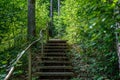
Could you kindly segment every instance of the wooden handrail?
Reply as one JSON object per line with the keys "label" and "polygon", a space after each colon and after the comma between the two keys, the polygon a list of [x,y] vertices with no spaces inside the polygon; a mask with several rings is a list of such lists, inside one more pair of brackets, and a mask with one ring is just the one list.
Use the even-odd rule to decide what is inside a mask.
{"label": "wooden handrail", "polygon": [[[32,42],[32,43],[27,46],[29,47],[27,47],[19,54],[18,55],[18,56],[14,63],[13,63],[11,68],[10,69],[10,70],[4,79],[4,80],[8,80],[11,76],[15,68],[15,66],[25,53],[26,51],[30,49],[30,47],[36,43],[37,42],[41,40],[42,40],[41,43],[42,47],[41,50],[42,49],[41,51],[43,52],[43,49],[42,50],[43,47],[43,42],[42,38],[43,40],[43,33],[44,29],[43,29],[41,30],[40,31],[40,37],[36,40]],[[31,80],[31,72],[30,67],[31,69],[31,64],[30,64],[29,65],[29,80]],[[29,64],[31,59],[31,53],[29,53]],[[46,27],[45,30],[47,29]]]}

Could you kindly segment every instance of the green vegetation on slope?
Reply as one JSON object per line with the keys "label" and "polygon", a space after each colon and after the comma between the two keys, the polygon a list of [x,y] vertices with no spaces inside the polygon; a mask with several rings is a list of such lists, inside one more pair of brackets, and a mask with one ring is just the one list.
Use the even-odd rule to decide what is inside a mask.
{"label": "green vegetation on slope", "polygon": [[[120,29],[116,30],[116,23],[120,23],[120,12],[119,14],[120,9],[120,5],[117,0],[65,0],[61,0],[61,12],[59,17],[57,14],[57,0],[54,0],[54,4],[53,2],[54,8],[54,25],[55,29],[54,31],[55,37],[65,39],[70,41],[68,42],[77,47],[78,52],[74,52],[74,48],[73,51],[74,55],[79,55],[81,56],[76,59],[80,58],[83,60],[82,61],[89,65],[88,70],[93,74],[93,78],[96,80],[103,80],[107,78],[107,79],[114,80],[119,80],[120,76],[118,66],[118,59],[116,45],[116,37],[115,33],[117,32],[120,33]],[[27,1],[25,0],[0,0],[1,5],[0,6],[0,58],[0,79],[3,79],[7,71],[8,67],[11,63],[12,59],[16,58],[16,56],[20,51],[24,49],[28,43],[26,39],[27,31],[27,14],[28,10]],[[49,9],[50,1],[48,0],[37,0],[36,3],[36,29],[37,35],[39,34],[39,30],[42,28],[46,27],[46,26],[50,20],[49,17]],[[23,65],[25,63],[27,63],[26,56],[25,56],[18,66]],[[14,74],[20,74],[21,72],[21,68],[17,70]],[[79,70],[79,67],[81,67],[76,65]],[[75,60],[77,65],[77,60]]]}
{"label": "green vegetation on slope", "polygon": [[[0,0],[1,5],[0,6],[0,38],[0,80],[4,80],[3,79],[5,76],[11,65],[12,62],[13,64],[15,57],[16,59],[17,54],[21,52],[28,45],[27,38],[27,18],[28,10],[27,1],[25,0]],[[41,28],[45,27],[49,20],[48,13],[49,15],[49,11],[48,8],[49,4],[47,0],[45,1],[39,0],[37,1],[36,2],[36,33],[39,37],[39,32]],[[20,66],[26,65],[27,57],[26,55],[24,58],[23,56],[22,62],[19,62],[21,63],[17,65]],[[22,72],[24,73],[23,67],[22,69],[21,67],[17,69],[19,70],[15,70],[14,74],[20,74]]]}
{"label": "green vegetation on slope", "polygon": [[54,16],[54,23],[56,27],[56,32],[58,32],[57,36],[60,36],[65,39],[70,40],[68,41],[72,44],[77,44],[80,50],[80,53],[79,53],[86,62],[87,63],[90,65],[89,69],[94,75],[95,73],[94,78],[95,80],[98,79],[102,80],[105,78],[107,78],[111,80],[117,80],[120,78],[119,74],[118,63],[118,58],[116,46],[116,38],[115,33],[120,30],[116,30],[116,22],[119,22],[120,20],[120,14],[115,12],[117,9],[120,10],[116,7],[119,7],[118,0],[114,0],[110,1],[106,0],[66,0],[62,2],[61,13],[61,15],[59,16]]}

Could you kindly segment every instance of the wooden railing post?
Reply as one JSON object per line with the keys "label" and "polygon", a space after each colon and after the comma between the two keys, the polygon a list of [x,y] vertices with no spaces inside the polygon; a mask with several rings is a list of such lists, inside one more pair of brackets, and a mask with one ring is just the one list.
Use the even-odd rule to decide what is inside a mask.
{"label": "wooden railing post", "polygon": [[32,75],[31,72],[32,74],[32,69],[31,64],[32,66],[31,57],[31,47],[28,51],[28,80],[32,80]]}
{"label": "wooden railing post", "polygon": [[46,34],[46,41],[50,40],[49,39],[49,28],[47,23]]}
{"label": "wooden railing post", "polygon": [[43,54],[44,45],[43,42],[43,37],[41,40],[41,53]]}

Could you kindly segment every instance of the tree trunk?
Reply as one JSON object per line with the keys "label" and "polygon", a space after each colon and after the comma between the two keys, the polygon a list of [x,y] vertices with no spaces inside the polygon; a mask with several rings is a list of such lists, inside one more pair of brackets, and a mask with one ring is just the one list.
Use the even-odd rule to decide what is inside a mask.
{"label": "tree trunk", "polygon": [[35,0],[28,0],[28,28],[27,33],[28,31],[27,36],[28,40],[30,40],[34,38],[35,36],[35,29],[36,31],[35,22]]}
{"label": "tree trunk", "polygon": [[52,38],[53,34],[53,0],[50,0],[50,19],[49,32],[49,36],[51,36]]}
{"label": "tree trunk", "polygon": [[60,16],[60,0],[58,0],[58,16]]}
{"label": "tree trunk", "polygon": [[[118,58],[119,68],[119,72],[120,70],[120,48],[119,37],[119,33],[116,33],[116,38],[117,48]],[[119,29],[120,25],[118,22],[117,25],[117,29]]]}
{"label": "tree trunk", "polygon": [[[120,45],[119,41],[120,33],[118,31],[116,34],[116,38],[117,48],[118,57],[119,69],[119,73],[120,71]],[[116,9],[115,13],[118,15],[120,14],[120,6],[117,6]],[[120,29],[120,22],[118,20],[116,23],[116,30],[119,29]],[[118,0],[118,4],[120,4],[120,0]]]}

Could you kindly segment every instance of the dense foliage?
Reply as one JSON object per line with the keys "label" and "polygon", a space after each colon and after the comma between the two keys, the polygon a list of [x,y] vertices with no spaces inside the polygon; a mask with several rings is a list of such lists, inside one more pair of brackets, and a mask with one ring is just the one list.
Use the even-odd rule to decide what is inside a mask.
{"label": "dense foliage", "polygon": [[[0,0],[1,5],[0,6],[0,37],[0,80],[3,80],[7,72],[11,66],[11,65],[14,61],[14,59],[16,59],[18,53],[20,53],[28,45],[27,38],[27,18],[28,10],[27,1],[25,0]],[[36,31],[37,29],[36,34],[39,35],[39,30],[44,27],[45,27],[49,20],[48,13],[49,13],[48,6],[49,4],[47,0],[46,1],[42,0],[38,0],[40,1],[36,1]],[[26,56],[22,58],[22,62],[18,62],[21,63],[17,66],[25,65],[27,60]],[[14,72],[14,74],[21,73],[23,68],[20,68]]]}
{"label": "dense foliage", "polygon": [[[0,6],[0,26],[1,24],[0,31],[0,70],[1,68],[0,73],[0,79],[4,77],[6,72],[6,69],[8,69],[8,67],[13,58],[15,58],[18,53],[18,50],[19,52],[21,47],[22,49],[22,46],[25,46],[20,44],[26,42],[26,29],[27,19],[26,21],[27,15],[27,4],[26,6],[27,2],[25,0],[21,1],[19,0],[13,1],[15,0],[4,0],[6,1],[0,0],[1,5]],[[19,5],[16,5],[17,4]]]}
{"label": "dense foliage", "polygon": [[[82,66],[84,67],[86,65],[90,65],[87,68],[91,75],[94,80],[102,80],[107,79],[114,80],[118,80],[120,79],[120,75],[118,67],[118,60],[116,44],[116,37],[115,33],[120,31],[118,28],[116,31],[116,23],[120,23],[120,5],[117,0],[65,0],[61,0],[61,5],[60,16],[57,15],[57,0],[53,0],[53,11],[54,19],[53,24],[54,22],[55,31],[54,29],[55,38],[62,38],[68,40],[70,44],[74,45],[76,48],[72,50],[73,55],[75,56],[75,59],[73,59],[75,68],[77,68],[77,70],[78,74],[81,67],[79,64],[83,65],[80,63],[86,64]],[[19,52],[21,52],[28,44],[27,39],[26,41],[27,29],[27,14],[28,10],[27,1],[25,0],[0,0],[1,5],[0,6],[0,59],[0,79],[2,80],[5,76],[10,66],[9,65],[14,62],[14,60]],[[36,34],[38,35],[40,29],[46,27],[50,20],[49,17],[49,10],[50,0],[36,0]],[[24,63],[27,63],[26,56],[25,56],[18,66],[25,65]],[[14,72],[14,74],[18,74],[23,73],[22,68],[17,68],[19,69]],[[74,78],[73,80],[79,80],[79,76],[78,78]]]}
{"label": "dense foliage", "polygon": [[116,7],[119,7],[118,0],[114,0],[110,1],[106,0],[84,0],[66,0],[62,2],[61,13],[61,15],[60,16],[56,16],[55,15],[54,20],[56,27],[56,31],[58,32],[57,36],[62,36],[62,38],[69,40],[70,43],[73,44],[77,44],[78,48],[79,46],[81,56],[83,56],[83,59],[90,65],[89,70],[94,74],[93,78],[102,80],[106,78],[112,80],[116,80],[120,78],[119,74],[118,63],[118,59],[116,45],[116,38],[115,34],[117,31],[116,32],[116,27],[115,23],[120,21],[119,13],[115,13]]}

